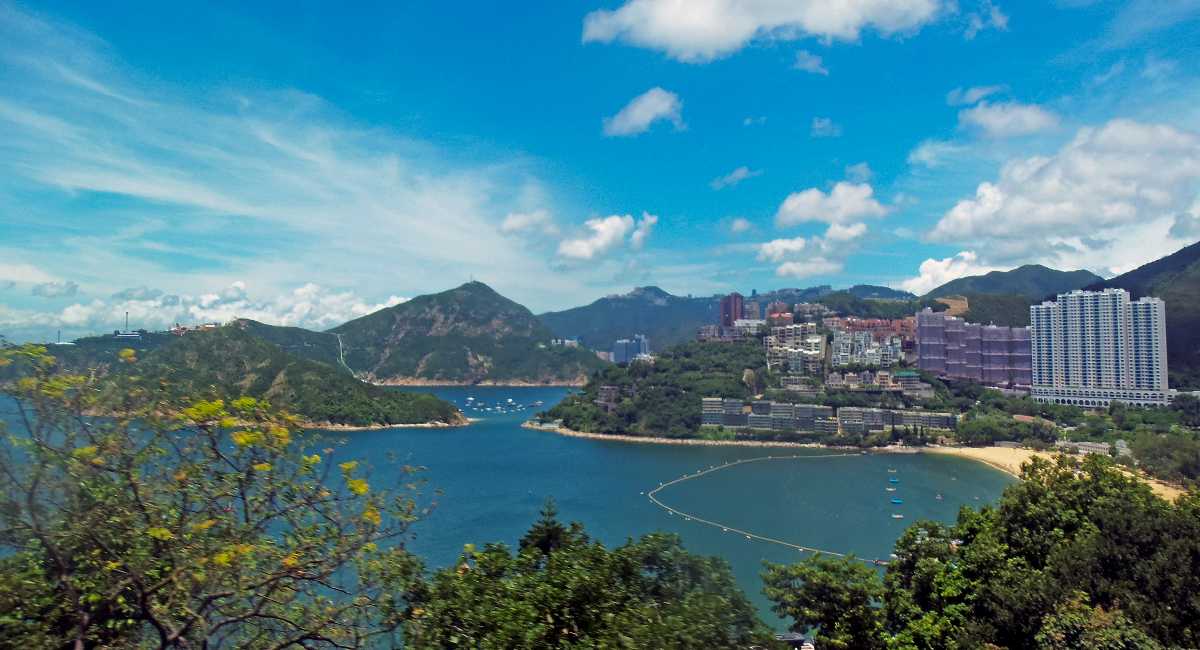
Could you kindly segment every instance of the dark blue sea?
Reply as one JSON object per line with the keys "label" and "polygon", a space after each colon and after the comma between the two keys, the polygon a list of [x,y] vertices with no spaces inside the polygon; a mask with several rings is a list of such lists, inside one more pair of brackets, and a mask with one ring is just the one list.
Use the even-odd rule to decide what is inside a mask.
{"label": "dark blue sea", "polygon": [[[651,445],[574,438],[519,427],[523,421],[566,396],[564,388],[447,387],[424,389],[456,404],[477,421],[467,427],[448,429],[393,429],[331,434],[346,441],[335,453],[340,459],[361,458],[376,465],[375,481],[385,482],[389,455],[424,468],[425,492],[441,491],[433,513],[415,526],[411,548],[433,568],[451,564],[466,543],[505,542],[513,546],[535,518],[547,496],[555,498],[563,520],[580,521],[592,536],[612,546],[654,530],[678,533],[690,551],[723,557],[730,563],[742,588],[761,609],[765,620],[775,620],[760,594],[762,561],[789,562],[803,557],[799,552],[672,516],[644,496],[658,484],[718,464],[756,456],[823,455],[830,451],[769,448]],[[657,497],[672,508],[734,527],[805,546],[886,559],[903,528],[921,518],[951,522],[962,505],[978,506],[995,500],[1012,478],[979,462],[928,454],[890,454],[755,462],[719,471],[666,488]],[[482,403],[494,410],[474,410],[474,403]]]}

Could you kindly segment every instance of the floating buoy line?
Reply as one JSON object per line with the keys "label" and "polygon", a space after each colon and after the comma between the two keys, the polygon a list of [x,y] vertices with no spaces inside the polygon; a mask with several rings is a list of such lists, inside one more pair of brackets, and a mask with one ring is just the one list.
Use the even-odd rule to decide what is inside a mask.
{"label": "floating buoy line", "polygon": [[[839,552],[802,545],[740,529],[727,524],[706,519],[670,506],[662,502],[657,495],[663,489],[716,472],[744,464],[775,460],[801,460],[861,456],[860,452],[834,454],[775,456],[766,456],[743,459],[709,467],[690,474],[685,474],[673,480],[661,483],[650,491],[644,493],[651,502],[663,509],[670,515],[678,515],[690,522],[695,522],[715,528],[727,533],[741,534],[748,540],[755,540],[782,546],[806,553],[821,554],[842,558],[849,558],[874,566],[886,566],[887,561],[860,558],[848,553]],[[893,477],[892,482],[898,482]]]}

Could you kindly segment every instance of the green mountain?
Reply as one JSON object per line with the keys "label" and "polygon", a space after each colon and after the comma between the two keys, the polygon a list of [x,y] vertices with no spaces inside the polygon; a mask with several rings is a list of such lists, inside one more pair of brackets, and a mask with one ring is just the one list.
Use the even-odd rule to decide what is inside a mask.
{"label": "green mountain", "polygon": [[928,306],[937,311],[947,309],[945,305],[928,298],[902,300],[888,299],[861,298],[848,291],[837,291],[823,295],[815,300],[841,316],[852,316],[862,318],[898,319],[913,315],[921,309]]}
{"label": "green mountain", "polygon": [[889,287],[874,285],[855,285],[845,290],[848,293],[858,298],[880,300],[913,300],[918,297],[910,292],[894,289]]}
{"label": "green mountain", "polygon": [[526,308],[502,296],[483,283],[471,282],[454,289],[436,294],[421,296],[348,322],[329,331],[340,344],[339,360],[363,379],[381,383],[457,383],[524,382],[540,384],[582,384],[591,372],[603,366],[603,362],[588,350],[550,345],[555,335]]}
{"label": "green mountain", "polygon": [[973,323],[990,324],[1006,326],[1028,326],[1030,322],[1030,315],[1029,308],[1031,304],[1038,301],[1021,294],[1003,294],[973,293],[960,296],[967,300],[968,310],[962,317],[967,321]]}
{"label": "green mountain", "polygon": [[1165,301],[1168,357],[1168,364],[1173,388],[1200,389],[1200,242],[1186,247],[1170,255],[1108,280],[1100,281],[1086,287],[1090,290],[1112,287],[1127,289],[1133,298],[1152,295]]}
{"label": "green mountain", "polygon": [[950,281],[928,292],[925,297],[931,298],[958,295],[985,294],[995,294],[1022,295],[1032,300],[1038,300],[1083,287],[1104,280],[1099,276],[1086,270],[1068,271],[1060,271],[1039,265],[1025,265],[1009,271],[993,271],[980,276],[967,276]]}
{"label": "green mountain", "polygon": [[466,420],[455,406],[429,394],[401,392],[364,383],[329,365],[297,357],[251,332],[243,321],[212,330],[192,332],[150,350],[131,366],[113,366],[116,372],[130,373],[149,387],[164,387],[174,395],[211,395],[224,398],[248,396],[266,400],[315,424],[362,426],[430,423],[465,424]]}
{"label": "green mountain", "polygon": [[693,339],[699,326],[717,322],[719,298],[710,296],[696,298],[675,296],[657,287],[650,286],[637,288],[626,294],[606,296],[588,305],[562,311],[540,314],[539,319],[559,338],[577,338],[586,346],[601,350],[609,350],[615,340],[641,334],[648,336],[653,351],[663,350],[675,344]]}

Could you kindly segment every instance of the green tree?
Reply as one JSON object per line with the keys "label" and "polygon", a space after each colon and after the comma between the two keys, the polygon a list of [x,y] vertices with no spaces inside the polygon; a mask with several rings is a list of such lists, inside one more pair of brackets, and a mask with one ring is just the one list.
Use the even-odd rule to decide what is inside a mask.
{"label": "green tree", "polygon": [[1102,608],[1090,606],[1087,595],[1078,591],[1070,599],[1059,605],[1051,615],[1046,618],[1036,637],[1037,647],[1041,650],[1160,650],[1163,646],[1135,627],[1120,611],[1107,611]]}
{"label": "green tree", "polygon": [[[769,642],[769,637],[745,596],[737,589],[727,565],[721,560],[690,555],[675,536],[654,534],[610,550],[588,538],[577,525],[561,526],[548,508],[515,554],[502,544],[490,544],[479,550],[468,544],[455,566],[437,571],[406,628],[406,638],[414,649],[465,647],[481,649],[567,648],[742,648]],[[561,544],[541,544],[548,539],[561,540]]]}
{"label": "green tree", "polygon": [[883,647],[880,611],[874,605],[883,592],[878,573],[855,558],[832,558],[817,554],[800,562],[789,565],[767,563],[763,576],[763,592],[773,604],[773,610],[778,614],[792,619],[791,630],[804,633],[813,628],[818,629],[817,647],[853,650],[866,650]]}
{"label": "green tree", "polygon": [[[335,461],[331,449],[314,449],[295,419],[256,399],[179,401],[163,389],[148,389],[131,381],[121,390],[101,392],[89,377],[56,372],[54,359],[40,346],[0,349],[0,362],[17,377],[2,387],[16,413],[0,447],[0,646],[14,648],[101,647],[209,648],[364,647],[395,634],[407,610],[406,596],[419,584],[420,564],[399,544],[421,511],[412,493],[374,489],[356,460]],[[132,351],[119,357],[127,364],[138,363]]]}

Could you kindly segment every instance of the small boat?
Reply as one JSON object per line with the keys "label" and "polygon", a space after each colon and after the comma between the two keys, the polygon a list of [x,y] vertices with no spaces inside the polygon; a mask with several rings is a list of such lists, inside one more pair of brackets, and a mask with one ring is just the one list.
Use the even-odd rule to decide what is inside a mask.
{"label": "small boat", "polygon": [[893,487],[890,486],[884,489],[888,492],[895,492],[897,488]]}
{"label": "small boat", "polygon": [[750,535],[746,535],[745,537],[747,540],[751,540],[752,539]]}
{"label": "small boat", "polygon": [[888,467],[887,472],[892,474],[897,473],[897,470],[894,468],[889,468]]}
{"label": "small boat", "polygon": [[899,483],[899,482],[898,478],[892,477],[889,478],[889,483],[895,484]]}
{"label": "small boat", "polygon": [[903,502],[902,498],[897,497],[893,497],[892,499],[891,497],[891,503],[894,504],[902,504]]}
{"label": "small boat", "polygon": [[945,498],[943,496],[941,493],[937,493],[935,497],[936,500],[941,501]]}
{"label": "small boat", "polygon": [[898,513],[893,513],[890,518],[897,519],[903,519],[905,515]]}

